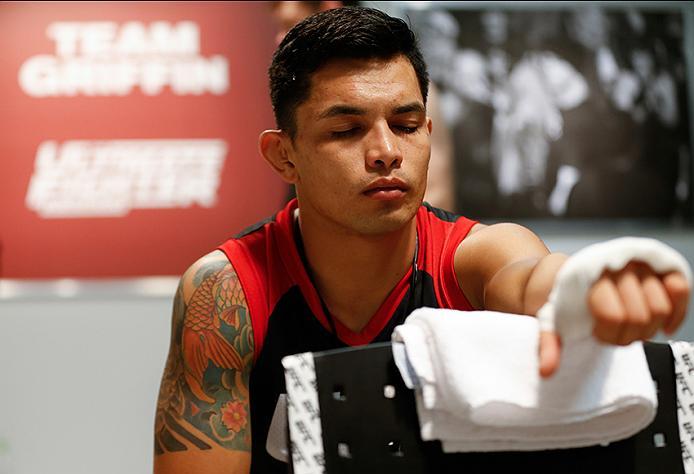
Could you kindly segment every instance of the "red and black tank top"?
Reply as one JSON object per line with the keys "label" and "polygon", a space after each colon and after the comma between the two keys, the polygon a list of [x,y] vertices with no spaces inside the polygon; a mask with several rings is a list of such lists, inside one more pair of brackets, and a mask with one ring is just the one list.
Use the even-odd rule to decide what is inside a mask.
{"label": "red and black tank top", "polygon": [[265,449],[268,430],[279,394],[286,392],[281,360],[286,355],[389,341],[394,327],[402,323],[411,310],[421,307],[448,308],[463,310],[473,309],[457,284],[453,263],[455,250],[476,222],[423,204],[417,212],[418,249],[416,263],[398,283],[365,327],[359,332],[354,332],[326,313],[322,301],[305,268],[295,234],[294,217],[297,201],[293,200],[275,216],[247,229],[219,247],[227,256],[237,274],[246,297],[254,334],[254,364],[250,379],[250,399],[252,442],[251,473],[286,472],[287,466],[268,455]]}

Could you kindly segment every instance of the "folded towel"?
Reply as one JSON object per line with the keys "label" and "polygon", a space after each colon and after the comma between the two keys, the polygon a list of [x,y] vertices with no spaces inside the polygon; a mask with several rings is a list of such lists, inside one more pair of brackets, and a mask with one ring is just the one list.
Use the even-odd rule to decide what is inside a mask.
{"label": "folded towel", "polygon": [[444,451],[484,451],[535,450],[579,447],[611,442],[631,436],[649,424],[656,414],[657,398],[641,343],[635,343],[625,347],[603,345],[591,338],[575,341],[564,347],[563,362],[557,373],[550,379],[540,379],[538,363],[538,321],[527,316],[485,311],[467,312],[423,308],[414,312],[404,325],[396,327],[393,337],[394,345],[405,344],[393,352],[401,372],[406,371],[409,363],[418,377],[409,385],[418,386],[416,399],[423,440],[442,440]]}
{"label": "folded towel", "polygon": [[268,432],[266,443],[266,451],[274,458],[288,464],[290,455],[288,445],[288,439],[287,394],[280,394],[278,398]]}
{"label": "folded towel", "polygon": [[[641,343],[620,347],[601,344],[592,338],[592,320],[586,304],[588,290],[605,269],[619,270],[632,260],[645,262],[658,272],[681,271],[691,284],[691,270],[686,260],[673,249],[655,240],[639,238],[621,238],[587,247],[568,259],[559,272],[547,302],[538,312],[538,318],[492,312],[460,312],[449,310],[422,309],[414,312],[393,334],[393,353],[406,385],[417,389],[416,396],[422,438],[426,440],[441,439],[445,451],[535,450],[577,447],[607,443],[629,437],[648,425],[656,414],[657,398]],[[540,330],[557,331],[563,339],[562,363],[557,373],[550,379],[540,379],[538,352]]]}

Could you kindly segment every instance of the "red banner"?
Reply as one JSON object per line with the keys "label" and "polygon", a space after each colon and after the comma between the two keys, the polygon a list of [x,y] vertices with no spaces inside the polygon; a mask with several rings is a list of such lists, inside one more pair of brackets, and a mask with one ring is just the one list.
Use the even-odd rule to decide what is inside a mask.
{"label": "red banner", "polygon": [[257,153],[257,134],[274,126],[268,94],[266,73],[274,46],[274,31],[267,3],[168,3],[57,2],[53,3],[0,3],[0,32],[2,68],[0,72],[0,246],[0,278],[109,277],[180,274],[190,263],[236,232],[275,211],[281,204],[287,189]]}

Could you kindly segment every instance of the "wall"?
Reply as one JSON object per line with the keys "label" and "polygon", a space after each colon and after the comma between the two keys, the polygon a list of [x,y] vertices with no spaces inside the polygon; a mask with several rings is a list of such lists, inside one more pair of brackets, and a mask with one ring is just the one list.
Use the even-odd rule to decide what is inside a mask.
{"label": "wall", "polygon": [[0,303],[0,399],[0,474],[114,474],[151,472],[153,438],[152,431],[158,386],[168,346],[171,297],[151,297],[91,298],[86,295],[75,298],[38,298]]}

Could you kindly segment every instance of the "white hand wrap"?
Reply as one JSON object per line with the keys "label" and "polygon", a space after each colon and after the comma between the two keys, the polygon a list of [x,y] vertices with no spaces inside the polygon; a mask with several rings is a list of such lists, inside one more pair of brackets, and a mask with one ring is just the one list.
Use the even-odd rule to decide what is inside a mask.
{"label": "white hand wrap", "polygon": [[656,273],[665,273],[673,271],[682,272],[691,287],[692,281],[692,271],[688,262],[679,252],[659,241],[647,238],[624,237],[588,246],[571,256],[563,265],[557,275],[547,302],[539,309],[537,315],[541,331],[556,331],[564,340],[581,338],[591,335],[593,327],[593,320],[588,309],[588,291],[605,270],[617,271],[622,269],[631,261],[638,261],[648,264]]}

